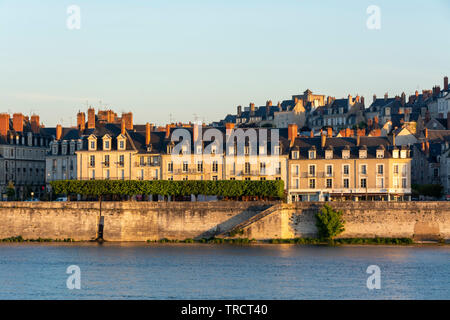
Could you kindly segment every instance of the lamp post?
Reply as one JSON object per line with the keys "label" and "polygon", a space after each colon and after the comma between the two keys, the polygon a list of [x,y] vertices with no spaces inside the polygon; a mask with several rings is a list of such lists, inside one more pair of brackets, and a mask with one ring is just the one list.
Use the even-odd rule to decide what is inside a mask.
{"label": "lamp post", "polygon": [[34,192],[31,192],[32,201],[34,201]]}

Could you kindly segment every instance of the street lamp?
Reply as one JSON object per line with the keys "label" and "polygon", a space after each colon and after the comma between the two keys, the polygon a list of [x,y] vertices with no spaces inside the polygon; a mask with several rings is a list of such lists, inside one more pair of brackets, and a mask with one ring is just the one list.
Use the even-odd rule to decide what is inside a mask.
{"label": "street lamp", "polygon": [[32,202],[34,199],[34,192],[31,192]]}

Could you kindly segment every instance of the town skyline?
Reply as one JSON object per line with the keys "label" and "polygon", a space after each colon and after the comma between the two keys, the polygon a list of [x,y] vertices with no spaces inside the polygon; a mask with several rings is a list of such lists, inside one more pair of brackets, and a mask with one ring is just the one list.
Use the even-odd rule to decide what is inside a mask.
{"label": "town skyline", "polygon": [[258,2],[240,3],[231,1],[226,4],[196,1],[187,5],[179,1],[143,3],[132,1],[126,5],[114,2],[106,6],[100,3],[81,1],[76,4],[80,7],[81,26],[79,30],[70,30],[66,28],[67,7],[73,3],[51,1],[44,5],[28,1],[19,2],[2,1],[0,13],[0,56],[2,63],[0,101],[4,112],[39,113],[50,127],[62,122],[64,126],[74,125],[77,119],[65,116],[85,108],[86,100],[98,110],[100,99],[106,107],[120,111],[134,111],[136,118],[144,118],[151,112],[152,122],[159,124],[170,122],[170,113],[175,121],[195,120],[194,114],[208,123],[234,111],[235,107],[252,102],[260,106],[269,99],[275,102],[305,89],[339,98],[358,94],[367,98],[388,92],[390,96],[432,88],[450,69],[450,62],[445,54],[450,48],[442,36],[450,27],[448,1],[428,1],[426,7],[434,15],[422,15],[423,4],[418,2],[400,2],[377,1],[381,12],[381,27],[377,30],[367,29],[367,8],[374,3],[366,1],[349,1],[338,5],[330,2],[325,5],[307,1]]}

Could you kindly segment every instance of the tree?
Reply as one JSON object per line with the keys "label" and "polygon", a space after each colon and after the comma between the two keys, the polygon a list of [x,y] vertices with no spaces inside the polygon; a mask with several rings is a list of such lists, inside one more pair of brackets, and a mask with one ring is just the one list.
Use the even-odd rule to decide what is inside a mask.
{"label": "tree", "polygon": [[9,181],[8,185],[6,189],[6,193],[9,201],[10,200],[11,200],[15,198],[15,189],[14,185],[12,181]]}
{"label": "tree", "polygon": [[345,230],[344,226],[344,222],[342,218],[344,212],[340,211],[336,211],[329,205],[325,204],[319,213],[316,214],[316,226],[318,230],[319,238],[326,240],[331,240]]}

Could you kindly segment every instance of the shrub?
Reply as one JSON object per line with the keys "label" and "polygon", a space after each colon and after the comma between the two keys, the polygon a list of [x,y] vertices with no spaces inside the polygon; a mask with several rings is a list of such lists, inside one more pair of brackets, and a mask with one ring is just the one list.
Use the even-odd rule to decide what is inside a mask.
{"label": "shrub", "polygon": [[325,204],[319,213],[316,214],[316,226],[318,230],[319,238],[326,240],[331,240],[345,230],[344,226],[344,222],[342,218],[343,212],[341,211],[336,211],[329,205]]}

